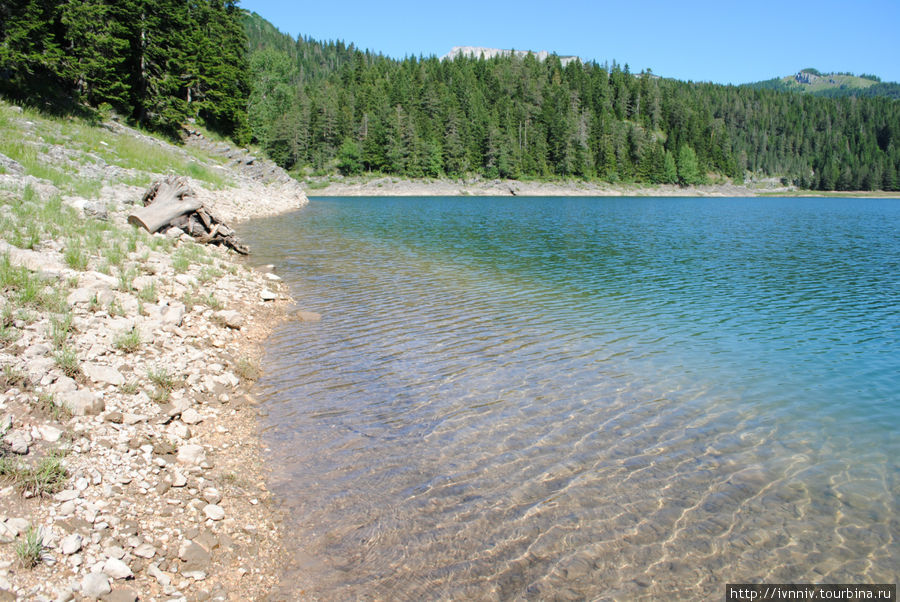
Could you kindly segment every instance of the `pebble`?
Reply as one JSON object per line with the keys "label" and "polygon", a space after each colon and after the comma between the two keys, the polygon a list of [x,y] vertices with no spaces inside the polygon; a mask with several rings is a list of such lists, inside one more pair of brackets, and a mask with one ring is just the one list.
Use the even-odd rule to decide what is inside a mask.
{"label": "pebble", "polygon": [[114,579],[126,579],[131,578],[134,576],[130,567],[121,560],[117,558],[108,558],[104,564],[103,573]]}
{"label": "pebble", "polygon": [[206,461],[205,449],[202,446],[194,444],[187,444],[178,448],[177,461],[183,464],[194,465],[199,465]]}
{"label": "pebble", "polygon": [[155,547],[148,543],[142,543],[134,548],[133,553],[134,555],[142,558],[149,559],[153,558],[156,554]]}
{"label": "pebble", "polygon": [[181,417],[182,422],[188,425],[193,425],[198,424],[204,420],[198,411],[192,408],[188,408],[182,412]]}
{"label": "pebble", "polygon": [[76,499],[79,497],[79,491],[72,489],[68,489],[59,492],[53,496],[56,501],[63,502]]}
{"label": "pebble", "polygon": [[68,556],[75,554],[81,550],[83,539],[81,535],[77,534],[72,534],[65,537],[61,542],[61,549],[62,553]]}
{"label": "pebble", "polygon": [[86,597],[91,598],[98,598],[111,592],[111,589],[108,576],[101,572],[93,572],[86,575],[81,582],[81,594]]}
{"label": "pebble", "polygon": [[207,504],[203,509],[204,514],[210,519],[214,521],[218,521],[224,519],[225,515],[224,509],[219,506],[215,504]]}
{"label": "pebble", "polygon": [[187,483],[187,478],[179,471],[174,471],[172,478],[172,487],[178,487],[176,488],[184,487]]}

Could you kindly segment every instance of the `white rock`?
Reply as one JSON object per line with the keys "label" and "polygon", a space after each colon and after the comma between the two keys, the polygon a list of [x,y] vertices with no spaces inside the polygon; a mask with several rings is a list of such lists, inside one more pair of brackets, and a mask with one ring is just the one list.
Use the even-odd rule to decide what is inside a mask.
{"label": "white rock", "polygon": [[275,300],[278,298],[277,294],[267,289],[260,292],[260,298],[264,301],[270,301]]}
{"label": "white rock", "polygon": [[264,276],[267,280],[272,281],[278,281],[282,280],[278,275],[271,273],[265,273]]}
{"label": "white rock", "polygon": [[129,566],[119,559],[115,558],[108,558],[104,565],[104,569],[103,572],[114,579],[127,579],[133,577],[133,573]]}
{"label": "white rock", "polygon": [[229,328],[238,330],[241,329],[245,322],[244,316],[236,310],[222,310],[214,314],[214,318],[220,321]]}
{"label": "white rock", "polygon": [[171,303],[163,308],[160,315],[160,319],[163,324],[181,326],[186,310],[184,304],[177,302],[169,302]]}
{"label": "white rock", "polygon": [[6,521],[6,526],[18,535],[25,533],[29,525],[28,521],[22,518],[8,518]]}
{"label": "white rock", "polygon": [[212,487],[208,487],[202,490],[202,497],[210,504],[217,504],[222,500],[222,496],[218,489]]}
{"label": "white rock", "polygon": [[128,413],[127,412],[123,414],[123,423],[126,425],[133,425],[147,420],[146,416],[138,414]]}
{"label": "white rock", "polygon": [[64,502],[76,499],[79,497],[80,493],[75,489],[67,489],[59,492],[53,496],[56,501]]}
{"label": "white rock", "polygon": [[215,504],[207,504],[203,509],[204,514],[211,520],[218,521],[224,519],[225,515],[224,509],[219,506]]}
{"label": "white rock", "polygon": [[76,507],[74,500],[70,500],[65,502],[61,504],[58,510],[58,515],[65,517],[74,514]]}
{"label": "white rock", "polygon": [[185,440],[191,438],[191,432],[189,428],[183,423],[179,421],[174,421],[168,425],[167,429],[166,429],[169,434],[181,439]]}
{"label": "white rock", "polygon": [[185,476],[179,471],[174,471],[172,478],[172,486],[178,488],[183,487],[187,484],[187,480]]}
{"label": "white rock", "polygon": [[80,390],[67,392],[60,395],[60,403],[67,408],[74,416],[96,415],[100,414],[105,408],[105,403],[102,398],[90,390],[84,389]]}
{"label": "white rock", "polygon": [[50,443],[58,442],[63,432],[61,429],[54,427],[50,425],[43,425],[38,427],[38,431],[39,431],[42,439]]}
{"label": "white rock", "polygon": [[188,444],[180,447],[178,450],[177,458],[178,462],[185,464],[198,465],[206,461],[206,457],[205,452],[202,446],[194,444]]}
{"label": "white rock", "polygon": [[98,598],[111,592],[111,589],[108,576],[101,572],[94,572],[87,575],[81,580],[81,593],[84,597],[93,598]]}
{"label": "white rock", "polygon": [[9,526],[6,522],[0,521],[0,543],[12,543],[15,539],[17,535],[16,530]]}
{"label": "white rock", "polygon": [[148,543],[143,543],[134,548],[133,553],[136,556],[147,559],[150,559],[154,557],[156,553],[155,547]]}
{"label": "white rock", "polygon": [[63,554],[70,556],[78,552],[82,549],[83,538],[78,534],[72,534],[65,537],[61,542],[61,550]]}
{"label": "white rock", "polygon": [[148,573],[155,578],[160,585],[165,587],[171,585],[171,578],[166,574],[161,571],[156,564],[151,564],[147,569]]}
{"label": "white rock", "polygon": [[182,422],[186,424],[191,425],[197,424],[203,421],[203,417],[196,410],[192,408],[188,408],[182,412],[181,417]]}
{"label": "white rock", "polygon": [[86,288],[80,288],[73,291],[67,296],[66,301],[68,305],[73,306],[79,304],[86,304],[90,302],[94,295],[94,292]]}
{"label": "white rock", "polygon": [[77,383],[72,379],[66,376],[62,376],[56,380],[57,381],[50,386],[50,392],[57,395],[77,390]]}
{"label": "white rock", "polygon": [[125,381],[123,375],[117,370],[110,366],[86,363],[82,365],[82,370],[92,381],[117,386],[124,384]]}

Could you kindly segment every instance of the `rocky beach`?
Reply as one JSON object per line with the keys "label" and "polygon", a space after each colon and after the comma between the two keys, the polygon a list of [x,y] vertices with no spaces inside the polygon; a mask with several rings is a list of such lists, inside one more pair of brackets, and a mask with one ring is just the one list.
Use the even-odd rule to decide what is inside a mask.
{"label": "rocky beach", "polygon": [[[93,129],[51,119],[5,104],[0,109],[0,128],[15,133],[18,146],[0,149],[0,259],[2,319],[0,409],[0,600],[245,600],[265,598],[276,583],[281,534],[278,510],[267,490],[252,386],[260,371],[261,342],[279,320],[316,318],[295,308],[286,288],[271,270],[252,269],[244,258],[224,248],[200,244],[177,228],[151,235],[126,224],[127,215],[140,201],[144,183],[169,173],[184,175],[205,205],[230,222],[294,210],[307,203],[302,189],[274,164],[190,130],[185,146],[174,146],[112,121]],[[125,160],[127,146],[145,145],[145,156],[174,157],[170,170]]]}

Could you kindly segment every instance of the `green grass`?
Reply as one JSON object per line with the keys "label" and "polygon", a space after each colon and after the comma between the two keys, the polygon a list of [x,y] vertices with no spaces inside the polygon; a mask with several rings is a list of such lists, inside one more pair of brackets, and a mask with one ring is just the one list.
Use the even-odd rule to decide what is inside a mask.
{"label": "green grass", "polygon": [[[214,189],[221,189],[230,183],[223,173],[207,164],[221,164],[223,160],[197,149],[183,148],[181,152],[173,150],[164,139],[152,133],[142,131],[140,137],[99,127],[83,119],[51,116],[26,107],[22,114],[15,114],[7,103],[0,101],[0,152],[20,163],[27,174],[50,181],[64,194],[72,194],[88,198],[97,198],[104,181],[80,177],[79,166],[97,162],[97,156],[105,163],[138,172],[125,178],[123,183],[141,186],[148,186],[153,176],[172,172],[187,175]],[[42,156],[42,151],[48,150],[50,145],[63,145],[70,151],[70,158],[74,164],[52,164]],[[18,124],[25,120],[33,122],[27,131]]]}
{"label": "green grass", "polygon": [[130,330],[117,336],[114,341],[114,347],[126,353],[132,353],[136,351],[140,348],[141,343],[140,332],[135,328],[133,326]]}
{"label": "green grass", "polygon": [[54,348],[60,350],[64,347],[70,333],[72,325],[72,314],[68,313],[61,317],[55,316],[51,317],[50,322],[50,333]]}
{"label": "green grass", "polygon": [[54,359],[57,365],[63,372],[67,376],[71,378],[77,377],[81,372],[80,364],[75,350],[67,346],[62,346],[54,355]]}
{"label": "green grass", "polygon": [[120,386],[120,391],[124,394],[129,395],[133,395],[137,393],[139,389],[139,385],[136,380],[132,380],[125,383]]}
{"label": "green grass", "polygon": [[149,370],[147,374],[149,381],[161,389],[169,391],[173,390],[175,387],[175,381],[164,367],[161,367]]}
{"label": "green grass", "polygon": [[223,304],[213,293],[209,293],[206,297],[201,298],[202,302],[206,304],[210,308],[214,310],[218,310],[223,308]]}
{"label": "green grass", "polygon": [[156,303],[158,299],[158,296],[156,284],[155,282],[148,286],[144,287],[139,291],[137,295],[139,299],[144,302],[152,303]]}
{"label": "green grass", "polygon": [[60,452],[54,451],[42,458],[34,468],[24,463],[10,458],[0,458],[0,479],[13,484],[21,492],[30,492],[36,495],[51,495],[62,489],[67,477],[67,471],[62,463],[62,456]]}
{"label": "green grass", "polygon": [[26,530],[24,539],[17,543],[15,550],[20,563],[25,568],[29,570],[41,562],[43,554],[43,534],[40,528],[36,529],[30,525]]}
{"label": "green grass", "polygon": [[72,417],[71,411],[66,407],[57,403],[53,395],[49,393],[40,393],[35,401],[35,407],[51,417],[54,421],[61,422],[67,420]]}

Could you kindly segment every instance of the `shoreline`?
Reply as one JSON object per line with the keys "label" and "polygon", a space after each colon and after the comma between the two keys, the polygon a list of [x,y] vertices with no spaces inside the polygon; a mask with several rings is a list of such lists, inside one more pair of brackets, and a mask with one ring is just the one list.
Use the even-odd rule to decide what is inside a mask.
{"label": "shoreline", "polygon": [[[8,220],[45,220],[50,206],[67,239],[42,236],[27,248],[15,245],[17,225],[0,232],[0,257],[8,283],[0,288],[0,307],[6,308],[0,352],[3,385],[0,401],[0,599],[223,600],[262,599],[275,589],[283,562],[281,507],[268,490],[261,417],[254,394],[265,339],[275,326],[290,318],[295,301],[276,274],[254,267],[231,250],[198,243],[178,230],[152,235],[130,228],[125,219],[145,188],[128,184],[118,167],[102,164],[97,168],[106,183],[96,201],[70,193],[54,182],[29,175],[18,163],[0,155],[7,165],[0,173],[0,214]],[[203,167],[226,174],[229,186],[212,186],[191,178],[197,197],[229,223],[298,210],[308,202],[300,187],[282,171],[222,142],[204,156],[225,153]],[[48,162],[77,156],[76,143],[47,145],[35,134]],[[49,126],[2,106],[29,139],[30,128]],[[179,157],[190,150],[150,139],[147,143]],[[107,128],[131,139],[149,138],[116,123]],[[53,466],[52,480],[30,478],[44,465]],[[37,297],[25,296],[36,285]]]}
{"label": "shoreline", "polygon": [[497,196],[618,197],[763,197],[768,196],[799,197],[831,197],[864,198],[873,197],[900,198],[900,193],[877,191],[812,191],[783,186],[774,177],[750,184],[718,184],[683,188],[675,185],[625,185],[575,180],[560,182],[549,182],[506,180],[487,180],[480,178],[456,179],[423,179],[417,180],[386,176],[378,177],[332,177],[326,178],[309,178],[301,183],[309,197],[396,196]]}

